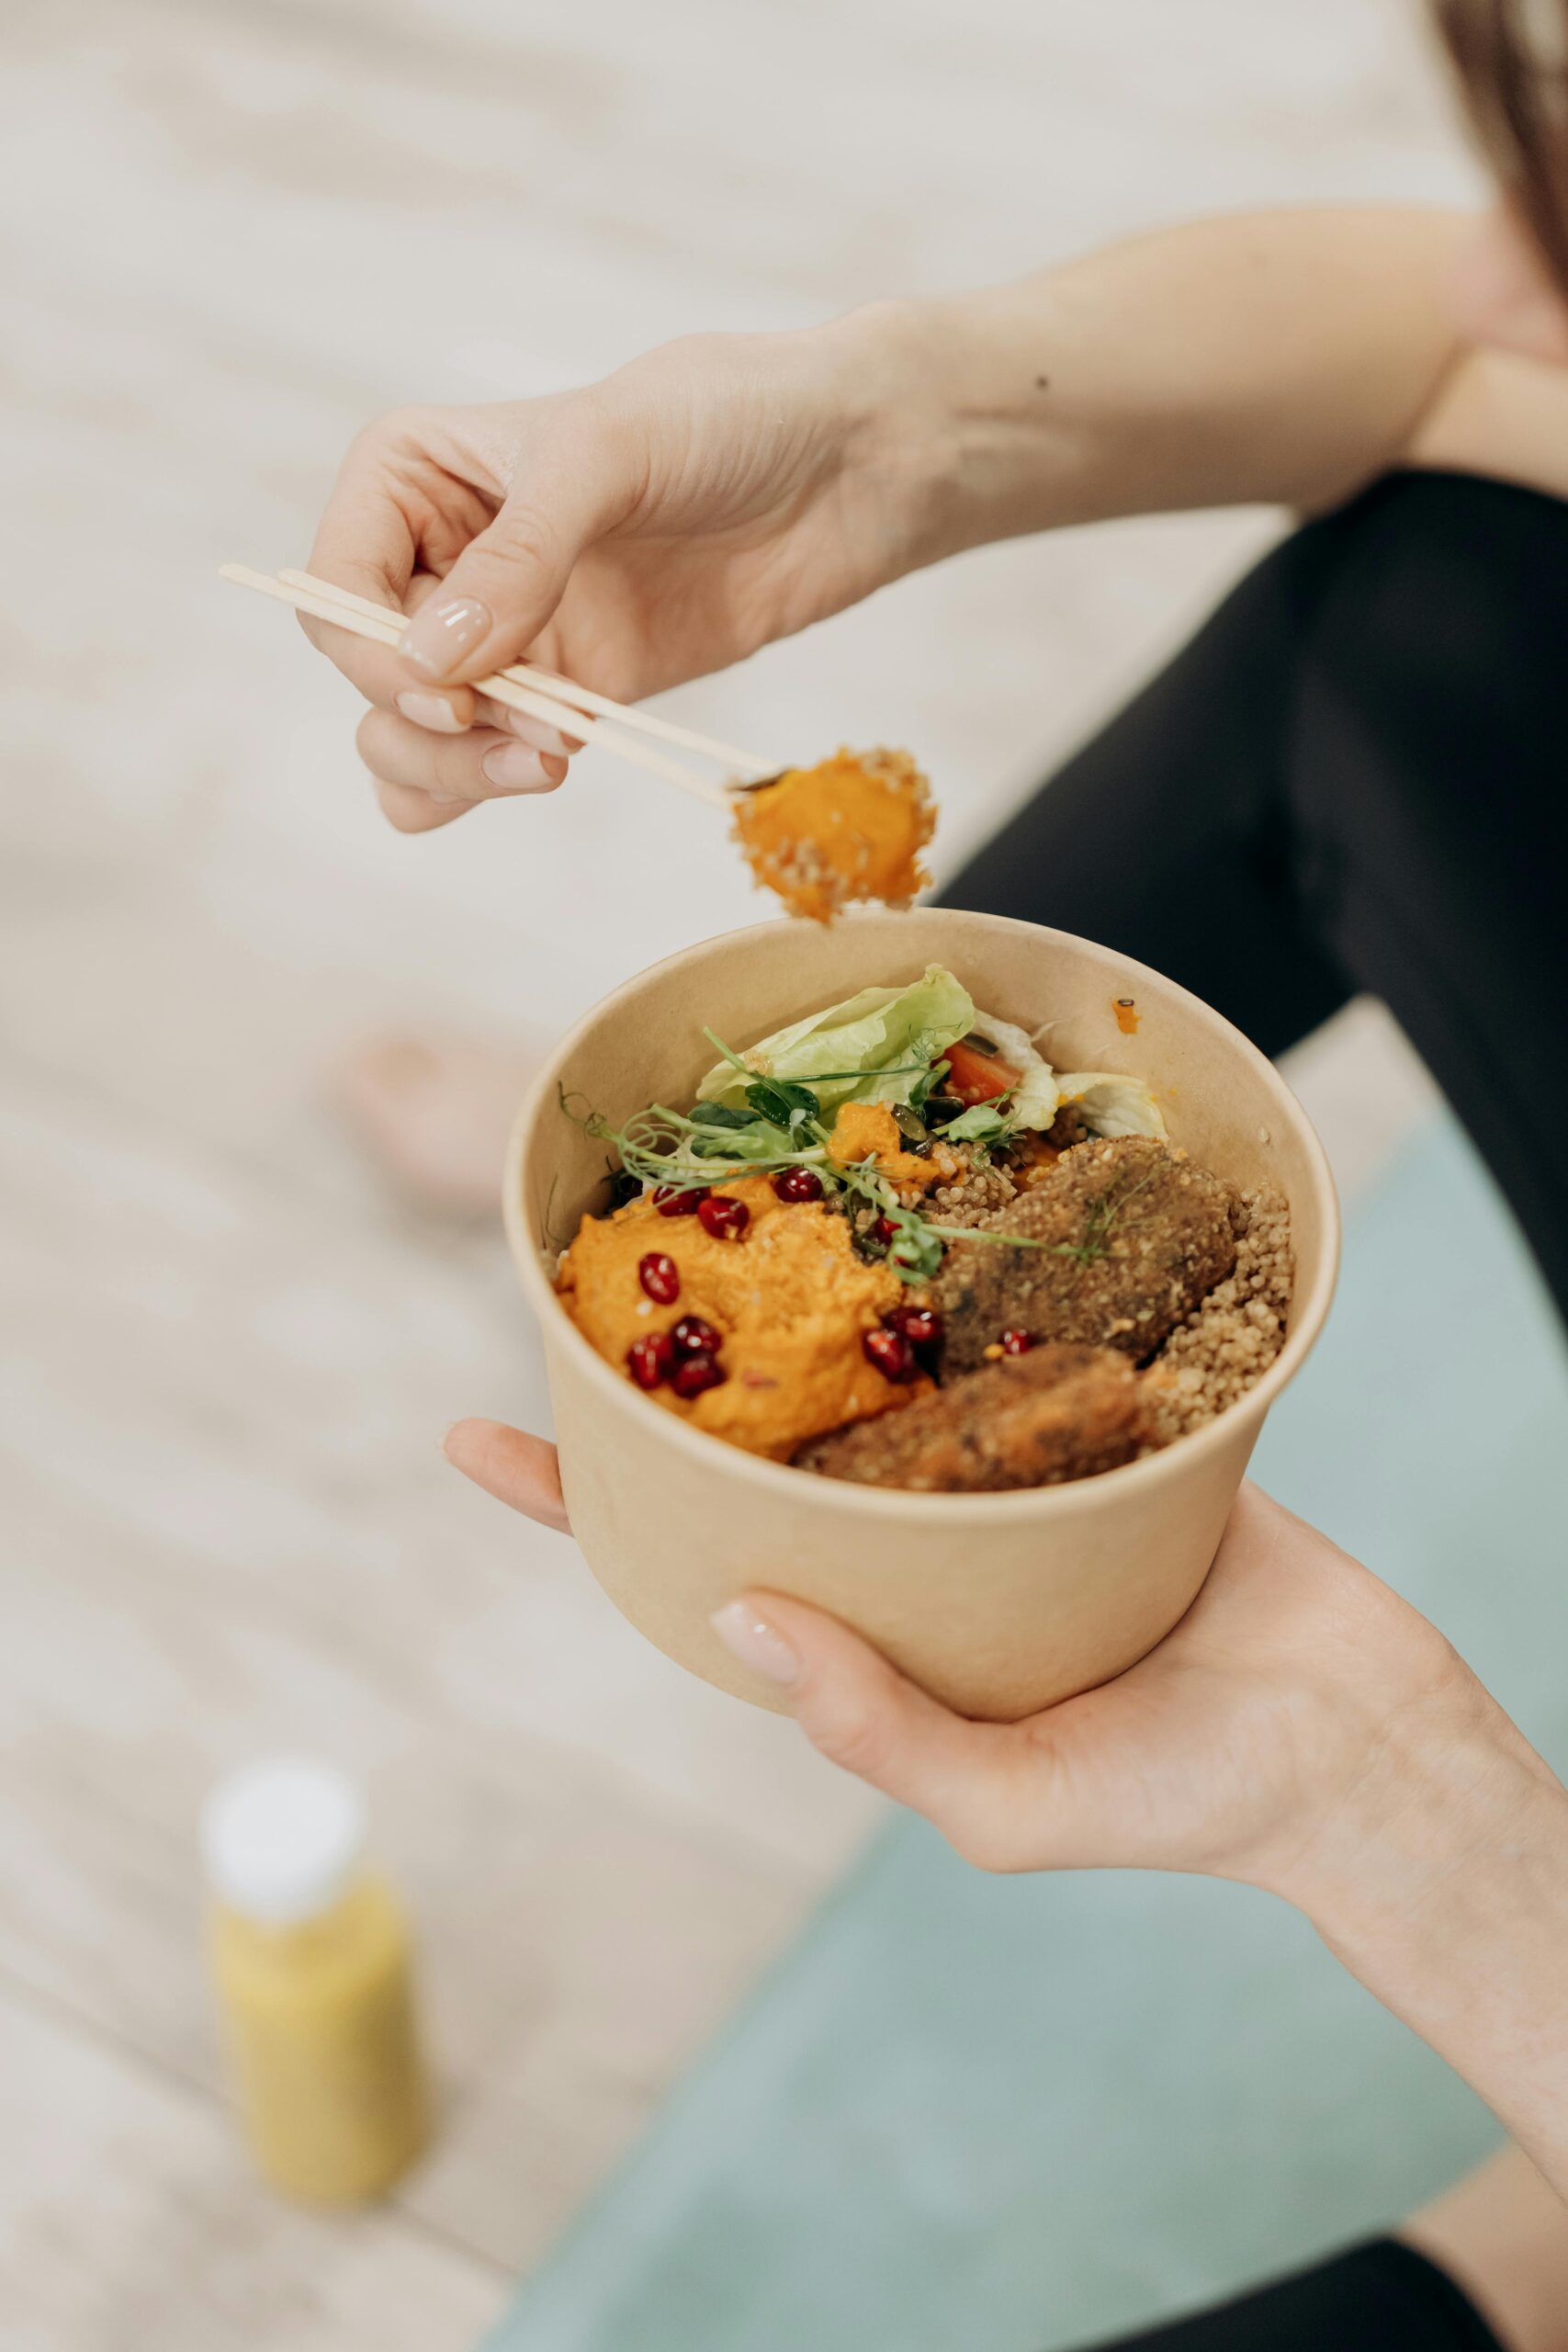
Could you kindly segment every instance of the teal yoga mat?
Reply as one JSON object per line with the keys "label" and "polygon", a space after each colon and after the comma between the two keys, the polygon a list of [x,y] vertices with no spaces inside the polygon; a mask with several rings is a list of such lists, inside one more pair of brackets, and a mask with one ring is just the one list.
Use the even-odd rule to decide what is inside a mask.
{"label": "teal yoga mat", "polygon": [[[1190,2306],[1395,2217],[1495,2143],[1493,2120],[1445,2068],[1338,1970],[1301,1919],[1270,1899],[1220,1883],[1122,1872],[998,1882],[965,1870],[920,1823],[900,1818],[885,1833],[670,2101],[638,2149],[522,2293],[486,2352],[1046,2352]],[[1561,1667],[1568,1485],[1568,1374],[1555,1322],[1505,1211],[1457,1129],[1442,1122],[1422,1136],[1352,1220],[1341,1296],[1323,1344],[1266,1430],[1255,1473],[1274,1493],[1360,1554],[1440,1623],[1560,1770],[1568,1762],[1568,1681]]]}

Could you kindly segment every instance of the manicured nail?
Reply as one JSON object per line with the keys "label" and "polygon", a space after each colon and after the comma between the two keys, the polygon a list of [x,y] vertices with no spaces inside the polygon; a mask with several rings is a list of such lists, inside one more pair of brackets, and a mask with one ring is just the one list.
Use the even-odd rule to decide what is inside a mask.
{"label": "manicured nail", "polygon": [[396,707],[406,719],[426,729],[449,734],[466,731],[465,723],[457,718],[450,703],[442,695],[408,689],[394,695]]}
{"label": "manicured nail", "polygon": [[540,752],[560,756],[568,752],[567,741],[558,729],[523,712],[508,710],[505,722],[519,739]]}
{"label": "manicured nail", "polygon": [[779,1633],[744,1601],[737,1600],[714,1611],[709,1621],[719,1639],[736,1658],[768,1679],[781,1685],[791,1685],[799,1678],[799,1658]]}
{"label": "manicured nail", "polygon": [[519,742],[506,742],[494,745],[484,754],[481,764],[486,778],[499,789],[511,792],[544,791],[558,786],[567,771],[564,760],[554,760]]}
{"label": "manicured nail", "polygon": [[414,616],[400,642],[397,651],[434,678],[446,678],[474,646],[489,634],[493,625],[489,609],[474,598],[430,599]]}

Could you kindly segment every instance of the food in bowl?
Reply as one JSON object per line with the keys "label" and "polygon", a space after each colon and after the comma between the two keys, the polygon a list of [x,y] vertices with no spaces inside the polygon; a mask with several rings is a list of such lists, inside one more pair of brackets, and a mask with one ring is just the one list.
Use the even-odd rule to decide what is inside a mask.
{"label": "food in bowl", "polygon": [[825,923],[852,903],[873,900],[901,910],[931,879],[920,859],[935,831],[936,815],[928,781],[908,752],[882,749],[863,752],[845,750],[810,768],[796,768],[735,795],[733,831],[759,885],[774,891],[791,914]]}
{"label": "food in bowl", "polygon": [[556,1270],[559,1302],[597,1351],[659,1408],[728,1442],[818,1476],[923,1492],[1001,1491],[1095,1476],[1177,1441],[1247,1392],[1283,1345],[1292,1280],[1288,1207],[1274,1187],[1240,1190],[1171,1143],[1156,1098],[1142,1079],[1109,1071],[1056,1072],[1022,1028],[978,1008],[953,972],[934,964],[912,985],[868,989],[739,1050],[705,1031],[718,1056],[685,1110],[654,1102],[617,1130],[592,1106],[563,1096],[561,1108],[615,1149],[610,1197],[604,1213],[585,1215]]}

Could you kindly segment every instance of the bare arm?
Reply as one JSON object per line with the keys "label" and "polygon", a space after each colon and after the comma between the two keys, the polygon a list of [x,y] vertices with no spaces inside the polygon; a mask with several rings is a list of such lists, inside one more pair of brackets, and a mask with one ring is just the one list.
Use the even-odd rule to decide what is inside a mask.
{"label": "bare arm", "polygon": [[1465,219],[1436,211],[1362,210],[1223,218],[1160,232],[1003,288],[934,300],[882,302],[801,334],[694,336],[638,357],[597,385],[482,409],[411,409],[379,421],[351,447],[318,531],[312,569],[414,616],[400,654],[310,621],[308,630],[373,704],[358,739],[391,821],[411,831],[447,822],[481,798],[558,784],[566,769],[560,740],[522,744],[468,683],[525,652],[619,698],[633,699],[733,662],[960,548],[1127,513],[1265,502],[1313,508],[1334,501],[1404,455],[1457,355],[1447,295]]}
{"label": "bare arm", "polygon": [[916,379],[930,387],[930,404],[908,420],[931,472],[937,538],[957,546],[1127,514],[1261,502],[1312,509],[1335,502],[1402,456],[1460,352],[1448,291],[1467,216],[1427,210],[1292,212],[1213,219],[1148,236],[1005,288],[913,307],[903,321]]}
{"label": "bare arm", "polygon": [[1568,1792],[1477,1684],[1466,1710],[1450,1723],[1442,1753],[1413,1758],[1379,1838],[1325,1880],[1313,1866],[1282,1888],[1313,1919],[1331,1950],[1377,1997],[1425,2039],[1484,2099],[1558,2192],[1568,2199]]}

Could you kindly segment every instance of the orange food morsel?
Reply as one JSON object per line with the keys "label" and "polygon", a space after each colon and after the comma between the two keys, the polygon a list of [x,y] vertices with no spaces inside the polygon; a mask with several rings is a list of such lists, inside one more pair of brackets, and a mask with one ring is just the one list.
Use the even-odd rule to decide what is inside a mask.
{"label": "orange food morsel", "polygon": [[1129,998],[1113,1000],[1113,1010],[1119,1031],[1124,1035],[1135,1035],[1139,1026],[1139,1018],[1134,1001]]}
{"label": "orange food morsel", "polygon": [[930,879],[919,855],[935,831],[935,811],[927,780],[906,752],[879,750],[860,753],[843,750],[813,768],[791,769],[774,782],[735,795],[734,833],[759,884],[776,892],[790,913],[824,922],[851,902],[871,899],[903,908]]}
{"label": "orange food morsel", "polygon": [[886,1103],[846,1102],[840,1107],[828,1142],[829,1157],[841,1168],[874,1158],[878,1172],[897,1186],[927,1189],[942,1180],[949,1159],[945,1154],[942,1162],[907,1151],[892,1111]]}
{"label": "orange food morsel", "polygon": [[[751,1214],[739,1241],[712,1237],[693,1217],[672,1229],[646,1197],[603,1219],[584,1216],[557,1276],[562,1303],[591,1344],[623,1376],[631,1344],[688,1315],[703,1317],[720,1336],[718,1360],[726,1379],[688,1401],[664,1384],[648,1392],[649,1401],[720,1439],[782,1462],[815,1434],[904,1405],[931,1383],[899,1385],[888,1381],[865,1359],[861,1340],[906,1294],[896,1273],[854,1256],[848,1222],[818,1203],[782,1203],[765,1174],[725,1182],[725,1193],[744,1202]],[[680,1300],[663,1308],[647,1295],[637,1268],[654,1237],[669,1250],[680,1274]]]}

